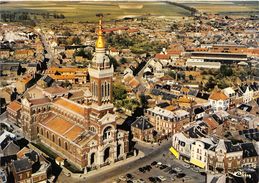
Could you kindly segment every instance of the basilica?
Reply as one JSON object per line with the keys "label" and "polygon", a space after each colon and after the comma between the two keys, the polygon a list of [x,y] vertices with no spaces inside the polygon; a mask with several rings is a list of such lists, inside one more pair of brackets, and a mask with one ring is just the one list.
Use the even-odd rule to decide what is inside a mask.
{"label": "basilica", "polygon": [[[105,41],[103,37],[102,22],[100,19],[97,31],[97,37],[94,56],[88,70],[90,77],[90,85],[89,90],[84,91],[83,99],[79,102],[68,97],[68,90],[58,86],[43,89],[38,86],[33,86],[31,90],[37,91],[36,95],[28,89],[28,96],[24,95],[22,99],[19,120],[18,120],[26,138],[34,142],[39,142],[50,149],[64,159],[81,169],[90,168],[98,168],[126,158],[128,151],[128,132],[116,128],[116,117],[113,112],[112,93],[112,86],[114,69],[112,64],[110,63],[109,58],[106,54],[105,45]],[[12,117],[12,111],[7,114]]]}

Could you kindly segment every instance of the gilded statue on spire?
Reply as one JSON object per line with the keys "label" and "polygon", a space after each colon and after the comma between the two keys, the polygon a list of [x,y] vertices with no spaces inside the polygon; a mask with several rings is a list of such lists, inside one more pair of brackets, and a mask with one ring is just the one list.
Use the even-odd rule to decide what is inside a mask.
{"label": "gilded statue on spire", "polygon": [[98,16],[100,17],[99,22],[97,33],[98,37],[96,43],[96,48],[105,48],[105,42],[103,37],[102,26],[102,20],[103,16]]}

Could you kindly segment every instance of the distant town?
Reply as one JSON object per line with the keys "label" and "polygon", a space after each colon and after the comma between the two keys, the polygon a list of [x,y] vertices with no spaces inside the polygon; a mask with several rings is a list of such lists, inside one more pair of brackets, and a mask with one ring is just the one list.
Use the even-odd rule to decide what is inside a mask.
{"label": "distant town", "polygon": [[[17,10],[14,4],[6,2],[2,4],[6,9],[0,11],[0,182],[8,183],[39,182],[52,182],[69,183],[73,182],[106,183],[139,183],[160,182],[169,183],[173,182],[202,183],[257,183],[259,179],[259,81],[259,26],[258,7],[250,10],[241,4],[220,3],[207,5],[191,3],[171,2],[151,4],[155,2],[108,4],[88,4],[96,9],[83,9],[89,5],[82,5],[82,9],[78,10],[78,21],[75,7],[79,8],[80,4],[71,3],[72,9],[67,4],[62,11],[51,11],[54,6],[51,2],[40,10],[35,11],[28,7],[37,5],[18,2],[25,7]],[[238,7],[236,13],[205,11],[215,6]],[[253,2],[249,8],[257,5]],[[50,5],[50,12],[45,10]],[[160,11],[166,7],[165,12]]]}

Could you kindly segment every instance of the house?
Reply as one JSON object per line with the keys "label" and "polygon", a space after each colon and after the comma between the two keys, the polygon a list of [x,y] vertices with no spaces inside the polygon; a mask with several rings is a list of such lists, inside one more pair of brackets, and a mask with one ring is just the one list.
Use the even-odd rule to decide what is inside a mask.
{"label": "house", "polygon": [[204,111],[203,107],[200,106],[200,107],[195,108],[193,111],[194,115],[194,119],[196,120],[201,119],[203,118],[205,114],[205,109]]}
{"label": "house", "polygon": [[242,148],[239,144],[233,145],[231,141],[229,140],[220,139],[217,145],[213,148],[209,149],[208,154],[208,170],[210,171],[222,173],[224,172],[226,173],[230,171],[234,171],[239,169],[242,163],[243,152]]}
{"label": "house", "polygon": [[[32,172],[31,177],[32,182],[43,182],[47,181],[48,176],[49,172],[51,169],[51,163],[43,156],[37,152],[29,148],[25,147],[24,146],[17,154],[17,159],[20,160],[26,159],[28,158],[32,168]],[[28,146],[31,147],[31,145]]]}
{"label": "house", "polygon": [[257,166],[259,162],[257,161],[259,161],[258,154],[253,143],[249,142],[245,143],[242,143],[240,144],[243,151],[242,164],[243,167],[247,167],[256,168],[256,166]]}
{"label": "house", "polygon": [[21,107],[22,107],[20,102],[19,102],[15,100],[16,101],[13,101],[10,103],[9,104],[7,107],[7,118],[11,121],[15,123],[16,123],[19,127],[20,123],[19,119],[21,114],[20,115]]}
{"label": "house", "polygon": [[203,169],[207,169],[207,158],[208,150],[214,146],[215,145],[212,141],[211,139],[207,138],[202,138],[195,141],[191,144],[191,154],[190,163]]}
{"label": "house", "polygon": [[182,127],[183,125],[189,121],[189,114],[187,111],[179,109],[179,110],[172,111],[155,106],[156,107],[150,108],[148,108],[145,112],[145,116],[147,116],[153,126],[155,126],[155,129],[159,134],[161,136],[171,135],[178,132]]}
{"label": "house", "polygon": [[146,141],[148,142],[153,141],[153,136],[154,126],[150,123],[146,117],[142,116],[140,117],[138,117],[131,125],[131,129],[134,139],[142,141]]}
{"label": "house", "polygon": [[223,93],[229,98],[233,98],[231,99],[235,98],[236,94],[235,90],[231,87],[226,87],[228,88],[223,89]]}
{"label": "house", "polygon": [[14,178],[14,182],[16,183],[25,182],[32,182],[32,177],[31,179],[32,171],[32,166],[28,158],[23,158],[25,159],[18,160],[14,160],[11,164],[11,170],[13,174]]}
{"label": "house", "polygon": [[229,99],[222,91],[215,89],[217,90],[214,90],[211,94],[209,98],[209,102],[213,111],[226,110],[228,109],[229,105]]}
{"label": "house", "polygon": [[120,52],[115,48],[110,48],[109,54],[113,57],[118,56]]}
{"label": "house", "polygon": [[191,157],[191,146],[195,141],[195,139],[189,138],[183,133],[181,132],[177,133],[175,133],[172,137],[172,147],[170,148],[170,152],[178,159],[180,159],[190,161]]}
{"label": "house", "polygon": [[244,86],[240,86],[239,89],[241,92],[242,98],[244,103],[248,103],[253,100],[254,92],[254,90],[248,85],[242,85]]}

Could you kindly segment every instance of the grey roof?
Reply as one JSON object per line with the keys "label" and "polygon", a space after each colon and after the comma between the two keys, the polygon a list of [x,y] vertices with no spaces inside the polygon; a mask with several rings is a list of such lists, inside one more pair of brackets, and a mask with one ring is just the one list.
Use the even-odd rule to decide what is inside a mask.
{"label": "grey roof", "polygon": [[4,156],[8,156],[17,154],[17,153],[20,149],[17,145],[12,142],[14,141],[10,141],[7,145],[3,150]]}
{"label": "grey roof", "polygon": [[224,141],[226,149],[227,149],[227,153],[235,152],[240,151],[242,151],[242,149],[240,145],[240,144],[233,145],[233,143],[229,140],[225,140],[227,141]]}
{"label": "grey roof", "polygon": [[13,161],[13,164],[16,172],[19,172],[31,169],[31,165],[28,159],[29,158],[23,158],[25,159],[17,160]]}
{"label": "grey roof", "polygon": [[252,157],[257,157],[258,155],[253,144],[254,143],[242,143],[239,145],[241,145],[243,152],[243,158]]}
{"label": "grey roof", "polygon": [[139,117],[130,125],[136,128],[138,128],[142,130],[143,131],[147,129],[153,128],[153,125],[143,116]]}

